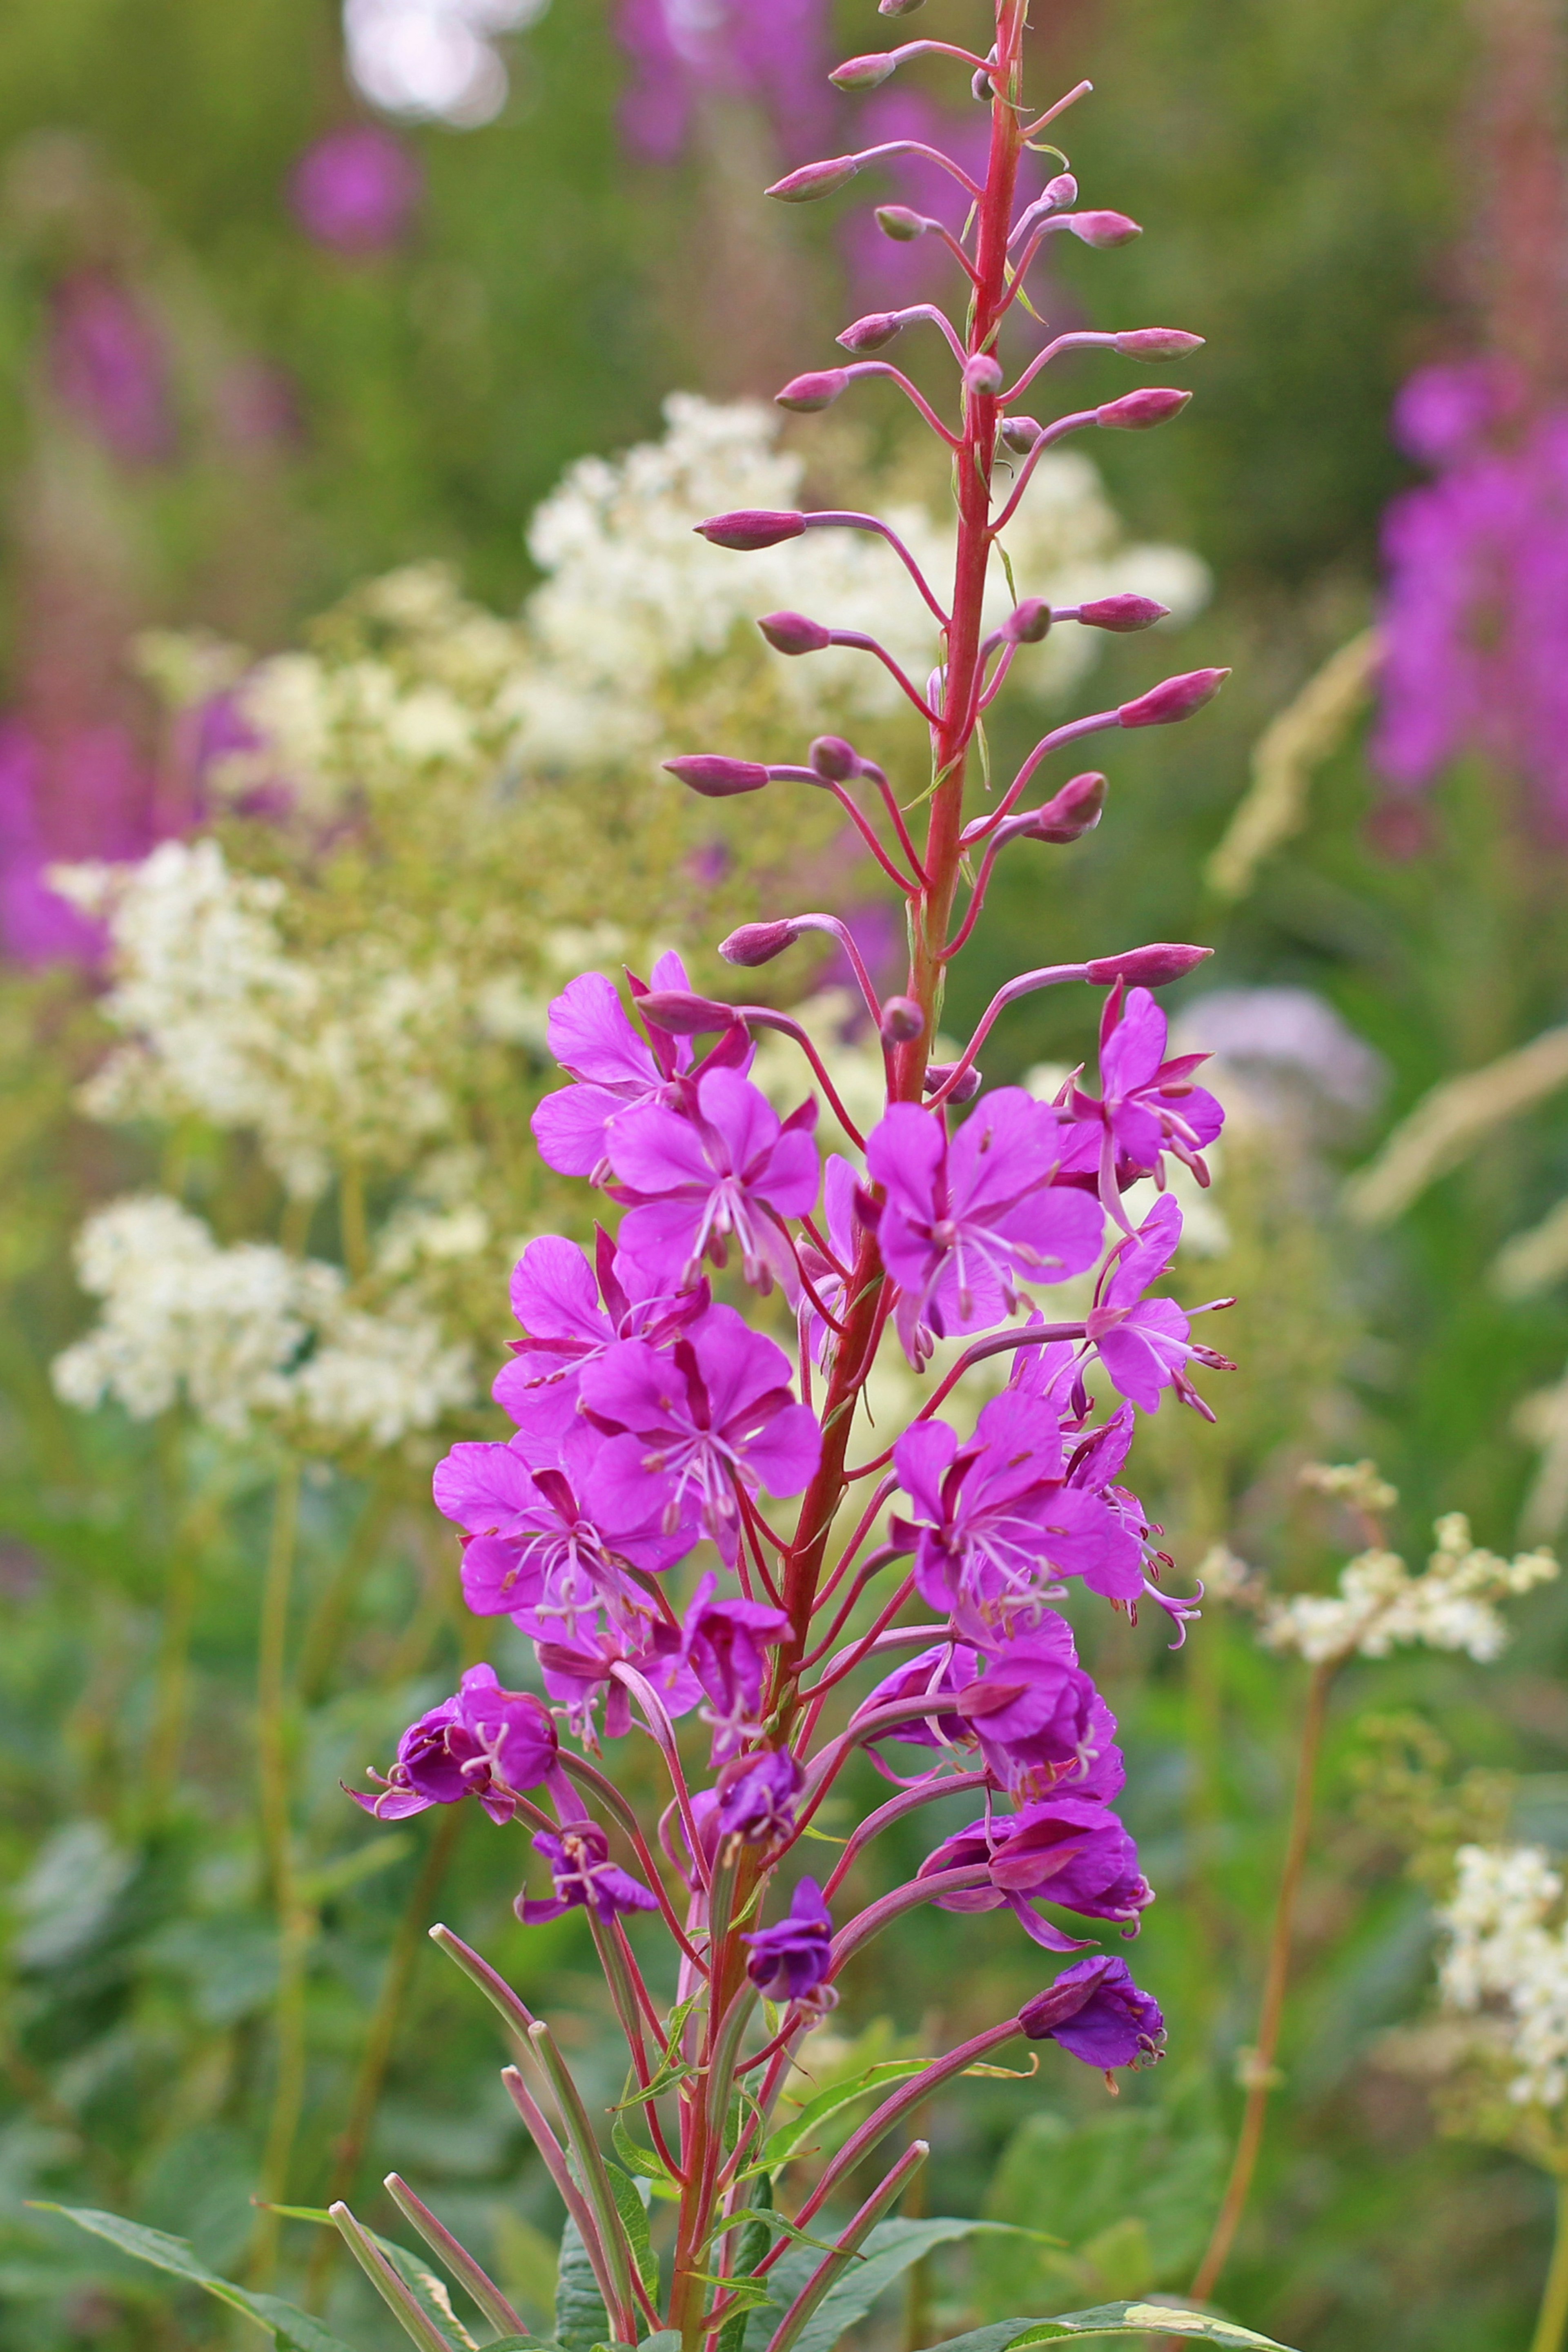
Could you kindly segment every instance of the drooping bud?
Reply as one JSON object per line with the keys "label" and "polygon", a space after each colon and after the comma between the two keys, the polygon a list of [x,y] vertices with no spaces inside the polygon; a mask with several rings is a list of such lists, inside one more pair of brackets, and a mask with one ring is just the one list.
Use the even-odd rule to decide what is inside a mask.
{"label": "drooping bud", "polygon": [[770,548],[804,534],[806,520],[801,513],[778,510],[742,509],[710,518],[694,527],[697,533],[714,545],[744,552]]}
{"label": "drooping bud", "polygon": [[1192,393],[1170,388],[1142,387],[1096,409],[1096,425],[1108,429],[1146,430],[1159,425],[1178,415],[1190,403]]}
{"label": "drooping bud", "polygon": [[1167,616],[1171,609],[1152,599],[1132,593],[1121,593],[1085,603],[1079,606],[1078,617],[1082,625],[1121,634],[1137,632]]}
{"label": "drooping bud", "polygon": [[1051,179],[1043,192],[1042,201],[1056,210],[1068,206],[1076,202],[1079,188],[1075,176],[1069,172],[1065,172]]}
{"label": "drooping bud", "polygon": [[1005,638],[1016,643],[1037,643],[1046,638],[1052,623],[1052,611],[1047,600],[1031,596],[1021,601],[1003,623],[1001,633]]}
{"label": "drooping bud", "polygon": [[1005,372],[993,353],[983,352],[974,355],[966,362],[963,372],[964,391],[992,397],[1002,389]]}
{"label": "drooping bud", "polygon": [[796,925],[786,919],[750,923],[740,927],[721,943],[718,951],[726,961],[752,969],[767,963],[794,943],[799,933]]}
{"label": "drooping bud", "polygon": [[895,205],[877,207],[875,216],[878,226],[888,237],[896,242],[911,242],[926,233],[929,224],[926,218],[908,206]]}
{"label": "drooping bud", "polygon": [[869,53],[848,59],[828,74],[829,82],[841,89],[857,91],[877,88],[895,72],[898,60],[893,53]]}
{"label": "drooping bud", "polygon": [[840,396],[848,383],[847,372],[841,368],[806,373],[792,380],[775,397],[775,404],[794,412],[811,413],[825,409]]}
{"label": "drooping bud", "polygon": [[1075,236],[1097,250],[1123,246],[1142,234],[1141,226],[1127,216],[1112,210],[1084,211],[1068,216],[1065,224]]}
{"label": "drooping bud", "polygon": [[646,1021],[670,1034],[689,1036],[725,1029],[737,1023],[738,1017],[734,1007],[686,990],[649,990],[637,999],[637,1009]]}
{"label": "drooping bud", "polygon": [[781,201],[794,203],[810,202],[832,194],[855,177],[860,168],[859,159],[854,155],[845,155],[807,164],[789,173],[765,190],[765,194]]}
{"label": "drooping bud", "polygon": [[1003,445],[1016,455],[1026,455],[1033,447],[1044,428],[1035,417],[1021,415],[1009,417],[1001,424],[998,436]]}
{"label": "drooping bud", "polygon": [[1185,331],[1164,328],[1150,328],[1119,332],[1113,337],[1113,349],[1121,355],[1149,361],[1182,357],[1204,345],[1205,338]]}
{"label": "drooping bud", "polygon": [[868,314],[852,324],[835,339],[842,347],[857,354],[879,350],[901,331],[903,320],[898,313]]}
{"label": "drooping bud", "polygon": [[[971,1066],[954,1086],[949,1099],[956,1105],[966,1104],[977,1095],[984,1082],[982,1074],[976,1066]],[[933,1095],[946,1084],[956,1066],[952,1064],[929,1065],[924,1078],[924,1091]]]}
{"label": "drooping bud", "polygon": [[894,1047],[916,1042],[924,1032],[925,1021],[921,1009],[914,999],[900,995],[889,998],[884,1003],[880,1026],[881,1042],[885,1046]]}
{"label": "drooping bud", "polygon": [[664,761],[664,768],[694,791],[706,797],[725,797],[763,789],[769,781],[768,769],[760,763],[738,760],[720,755],[689,755]]}
{"label": "drooping bud", "polygon": [[902,17],[917,12],[924,4],[924,0],[879,0],[879,13],[888,17]]}
{"label": "drooping bud", "polygon": [[1187,944],[1154,943],[1120,954],[1089,961],[1086,969],[1090,985],[1110,985],[1119,981],[1154,989],[1184,976],[1214,953],[1213,949]]}
{"label": "drooping bud", "polygon": [[1213,698],[1230,672],[1227,667],[1202,669],[1167,678],[1139,698],[1120,707],[1117,716],[1120,726],[1129,728],[1173,723],[1185,719]]}
{"label": "drooping bud", "polygon": [[808,757],[810,764],[827,782],[846,782],[859,773],[860,761],[853,747],[844,739],[834,736],[824,736],[814,740],[809,749]]}
{"label": "drooping bud", "polygon": [[786,656],[799,656],[826,649],[832,642],[831,633],[823,625],[798,613],[782,611],[760,618],[757,625],[767,642],[777,651]]}
{"label": "drooping bud", "polygon": [[1023,837],[1055,844],[1073,842],[1099,825],[1106,800],[1107,781],[1102,772],[1088,772],[1068,780],[1051,799],[1034,813]]}

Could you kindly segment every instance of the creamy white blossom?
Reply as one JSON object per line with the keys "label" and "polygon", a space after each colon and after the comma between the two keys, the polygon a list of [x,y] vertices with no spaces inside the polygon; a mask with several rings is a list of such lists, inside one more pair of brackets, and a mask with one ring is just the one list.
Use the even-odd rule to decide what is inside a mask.
{"label": "creamy white blossom", "polygon": [[[1559,1566],[1550,1550],[1529,1551],[1509,1560],[1474,1545],[1468,1518],[1455,1512],[1436,1521],[1436,1546],[1422,1574],[1413,1577],[1401,1558],[1378,1544],[1366,1549],[1342,1570],[1337,1595],[1299,1594],[1267,1605],[1258,1637],[1268,1647],[1321,1664],[1351,1656],[1384,1657],[1399,1644],[1419,1643],[1442,1651],[1464,1652],[1483,1664],[1498,1657],[1510,1635],[1494,1603],[1556,1577]],[[1345,1466],[1333,1491],[1366,1494],[1370,1486],[1392,1497],[1368,1463]]]}
{"label": "creamy white blossom", "polygon": [[432,1428],[447,1411],[472,1403],[477,1394],[472,1349],[467,1343],[448,1344],[438,1318],[414,1311],[367,1312],[347,1308],[333,1318],[328,1337],[300,1369],[294,1382],[294,1398],[306,1422],[318,1433],[349,1441],[363,1439],[378,1449],[390,1447],[409,1433]]}
{"label": "creamy white blossom", "polygon": [[1559,2106],[1568,2092],[1568,1926],[1548,1924],[1563,1897],[1563,1881],[1542,1848],[1526,1845],[1495,1848],[1468,1844],[1456,1854],[1457,1878],[1454,1894],[1436,1916],[1448,1940],[1438,1968],[1442,2006],[1463,2016],[1500,2008],[1507,2021],[1509,2061],[1519,2069],[1510,2084],[1510,2097],[1520,2105]]}

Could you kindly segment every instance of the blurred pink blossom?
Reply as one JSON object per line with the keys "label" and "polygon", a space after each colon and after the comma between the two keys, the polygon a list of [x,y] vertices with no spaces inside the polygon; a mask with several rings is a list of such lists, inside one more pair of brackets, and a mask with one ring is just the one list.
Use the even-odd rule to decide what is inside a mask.
{"label": "blurred pink blossom", "polygon": [[62,278],[53,290],[48,353],[49,376],[57,397],[119,460],[132,466],[165,462],[174,454],[175,429],[165,347],[155,323],[123,285],[101,271],[86,268]]}
{"label": "blurred pink blossom", "polygon": [[342,256],[358,258],[383,254],[398,245],[408,232],[424,192],[424,175],[416,157],[389,129],[362,123],[329,132],[309,148],[296,164],[289,185],[290,205],[302,229],[314,242]]}
{"label": "blurred pink blossom", "polygon": [[694,101],[706,91],[752,100],[765,108],[788,159],[810,151],[826,119],[827,0],[622,0],[616,22],[617,36],[636,71],[623,103],[622,122],[627,143],[644,159],[663,163],[674,161],[687,141]]}

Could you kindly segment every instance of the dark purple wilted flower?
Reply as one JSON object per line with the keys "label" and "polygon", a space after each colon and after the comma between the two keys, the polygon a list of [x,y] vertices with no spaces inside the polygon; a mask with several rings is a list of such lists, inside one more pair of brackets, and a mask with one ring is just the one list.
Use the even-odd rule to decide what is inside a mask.
{"label": "dark purple wilted flower", "polygon": [[942,1843],[921,1864],[919,1876],[980,1864],[988,1866],[991,1885],[936,1896],[939,1907],[968,1912],[1009,1906],[1036,1942],[1056,1950],[1079,1949],[1080,1944],[1041,1919],[1030,1906],[1040,1897],[1082,1916],[1134,1923],[1154,1895],[1138,1868],[1135,1843],[1117,1816],[1102,1801],[1068,1793],[1058,1793],[1023,1807],[1015,1815],[977,1822]]}
{"label": "dark purple wilted flower", "polygon": [[167,462],[174,452],[175,428],[164,342],[153,319],[125,287],[101,270],[83,269],[61,280],[55,289],[48,362],[57,395],[117,458],[131,466]]}
{"label": "dark purple wilted flower", "polygon": [[417,159],[392,131],[379,125],[359,124],[330,132],[312,144],[297,163],[289,183],[289,204],[302,229],[316,243],[347,257],[362,258],[389,251],[405,236],[424,192],[424,175]]}
{"label": "dark purple wilted flower", "polygon": [[1208,1056],[1198,1052],[1165,1060],[1167,1020],[1147,988],[1136,987],[1124,997],[1120,982],[1109,997],[1102,1020],[1100,1045],[1101,1099],[1074,1089],[1070,1102],[1075,1118],[1098,1126],[1100,1199],[1110,1216],[1130,1231],[1121,1198],[1121,1184],[1132,1175],[1152,1175],[1163,1181],[1163,1154],[1169,1150],[1207,1182],[1201,1150],[1219,1134],[1224,1122],[1224,1109],[1213,1096],[1192,1083],[1192,1074]]}
{"label": "dark purple wilted flower", "polygon": [[1086,1269],[1098,1255],[1104,1223],[1094,1201],[1081,1190],[1052,1185],[1062,1157],[1064,1125],[1057,1110],[1017,1088],[1003,1088],[987,1097],[950,1142],[942,1115],[902,1103],[891,1107],[867,1139],[867,1166],[887,1194],[877,1226],[883,1262],[902,1292],[896,1311],[899,1332],[911,1363],[931,1353],[931,1335],[976,1330],[996,1323],[1018,1303],[1018,1279],[1050,1282]]}
{"label": "dark purple wilted flower", "polygon": [[1103,1498],[1065,1480],[1060,1437],[1027,1398],[1009,1391],[984,1406],[973,1441],[964,1446],[950,1425],[937,1419],[917,1423],[895,1444],[894,1465],[916,1517],[896,1522],[893,1531],[914,1548],[916,1580],[932,1606],[951,1610],[959,1631],[983,1645],[994,1641],[998,1630],[1036,1614],[1051,1575],[1082,1575],[1091,1589],[1112,1600],[1135,1601],[1144,1589],[1141,1549]]}
{"label": "dark purple wilted flower", "polygon": [[603,1829],[590,1819],[564,1822],[558,1832],[538,1832],[531,1843],[551,1863],[554,1893],[552,1898],[531,1900],[520,1895],[513,1905],[517,1917],[525,1925],[546,1923],[576,1907],[587,1907],[600,1922],[608,1923],[624,1913],[658,1909],[658,1896],[608,1857],[608,1839]]}
{"label": "dark purple wilted flower", "polygon": [[656,1102],[617,1115],[606,1129],[606,1153],[632,1206],[621,1230],[626,1251],[671,1285],[695,1283],[704,1255],[722,1268],[731,1240],[739,1247],[744,1280],[766,1293],[776,1275],[792,1296],[798,1286],[793,1256],[779,1220],[806,1214],[816,1204],[820,1178],[819,1156],[813,1137],[816,1105],[812,1098],[783,1123],[762,1091],[732,1070],[718,1067],[696,1081],[693,1102],[684,1115]]}
{"label": "dark purple wilted flower", "polygon": [[770,1845],[788,1835],[794,1822],[794,1801],[804,1780],[800,1767],[791,1750],[782,1748],[735,1757],[723,1768],[716,1787],[718,1828],[721,1836],[737,1838],[744,1844]]}
{"label": "dark purple wilted flower", "polygon": [[520,1795],[552,1780],[558,1772],[558,1741],[553,1719],[537,1697],[501,1690],[493,1668],[482,1664],[464,1673],[458,1693],[422,1717],[401,1736],[395,1765],[376,1795],[349,1790],[356,1802],[381,1820],[396,1820],[475,1794],[497,1823],[511,1819]]}
{"label": "dark purple wilted flower", "polygon": [[739,1486],[786,1497],[802,1492],[817,1465],[821,1440],[816,1417],[792,1397],[788,1358],[773,1341],[751,1330],[735,1309],[718,1305],[668,1350],[657,1350],[643,1340],[618,1341],[584,1370],[580,1385],[584,1409],[606,1433],[626,1433],[624,1442],[605,1449],[596,1472],[595,1507],[628,1524],[638,1523],[650,1500],[662,1508],[672,1529],[692,1507],[727,1560],[733,1562],[740,1540]]}
{"label": "dark purple wilted flower", "polygon": [[753,1981],[774,2000],[804,2003],[821,2009],[833,2006],[837,1997],[826,1981],[831,1959],[832,1918],[816,1881],[806,1876],[795,1885],[788,1915],[773,1926],[742,1937],[752,1950],[747,1971]]}
{"label": "dark purple wilted flower", "polygon": [[634,65],[637,74],[622,105],[623,125],[629,145],[649,162],[671,163],[685,142],[694,105],[707,92],[760,100],[794,152],[802,141],[811,142],[824,116],[826,0],[621,0],[615,29]]}
{"label": "dark purple wilted flower", "polygon": [[1156,2001],[1135,1986],[1126,1961],[1118,1956],[1096,1955],[1075,1963],[1019,2011],[1020,2023],[1029,2039],[1051,2039],[1084,2063],[1108,2073],[1116,2067],[1137,2067],[1157,2060],[1163,2054],[1164,2020]]}

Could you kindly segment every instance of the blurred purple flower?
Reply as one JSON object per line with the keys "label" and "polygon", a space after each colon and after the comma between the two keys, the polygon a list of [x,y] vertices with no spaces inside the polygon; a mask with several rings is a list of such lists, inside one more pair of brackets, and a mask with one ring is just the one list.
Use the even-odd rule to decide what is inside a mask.
{"label": "blurred purple flower", "polygon": [[97,963],[104,950],[104,930],[53,891],[45,877],[51,862],[84,858],[122,859],[143,855],[152,843],[151,784],[126,730],[111,723],[79,729],[47,745],[23,718],[0,719],[0,950],[18,963],[34,968],[54,962]]}
{"label": "blurred purple flower", "polygon": [[827,0],[622,0],[616,20],[616,35],[636,72],[622,105],[622,125],[627,142],[644,160],[666,164],[675,160],[687,140],[695,102],[707,91],[754,100],[763,106],[783,144],[786,162],[812,150],[826,116]]}
{"label": "blurred purple flower", "polygon": [[1020,2011],[1020,2021],[1029,2039],[1052,2039],[1083,2063],[1106,2072],[1119,2066],[1136,2067],[1163,2055],[1164,2020],[1157,2003],[1133,1984],[1127,1963],[1119,1957],[1099,1954],[1072,1965]]}
{"label": "blurred purple flower", "polygon": [[794,1801],[804,1779],[795,1757],[786,1748],[734,1757],[721,1774],[715,1790],[719,1833],[738,1838],[744,1843],[771,1844],[787,1835],[794,1823]]}
{"label": "blurred purple flower", "polygon": [[164,463],[174,454],[175,428],[166,349],[156,324],[127,289],[100,270],[85,268],[62,278],[53,289],[48,357],[50,376],[58,400],[121,462],[133,466]]}
{"label": "blurred purple flower", "polygon": [[[862,205],[846,216],[841,233],[856,310],[902,307],[948,292],[954,268],[950,254],[932,238],[896,243],[881,234],[871,210]],[[944,152],[973,175],[984,178],[990,134],[988,114],[976,107],[965,113],[941,108],[921,91],[889,87],[865,101],[855,120],[853,137],[843,143],[861,150],[903,139],[916,140]],[[969,200],[951,175],[921,157],[904,154],[877,166],[883,190],[878,201],[900,203],[957,233],[963,227]],[[1020,169],[1020,201],[1026,201],[1037,175],[1026,155]],[[1037,265],[1030,285],[1045,273]]]}
{"label": "blurred purple flower", "polygon": [[590,1819],[565,1822],[558,1833],[539,1832],[531,1843],[551,1863],[554,1893],[552,1898],[531,1900],[520,1895],[513,1906],[517,1916],[525,1926],[553,1921],[574,1907],[585,1907],[605,1924],[627,1912],[658,1909],[658,1897],[608,1856],[608,1840],[603,1829]]}
{"label": "blurred purple flower", "polygon": [[330,132],[312,144],[296,163],[289,184],[289,204],[302,230],[317,244],[346,257],[366,257],[388,252],[405,237],[424,193],[424,175],[417,159],[392,131],[378,125],[360,124]]}

